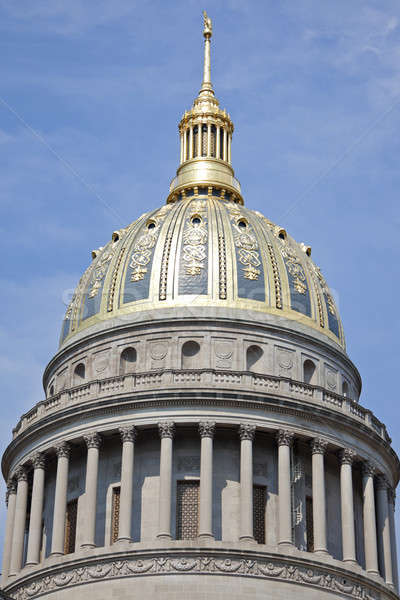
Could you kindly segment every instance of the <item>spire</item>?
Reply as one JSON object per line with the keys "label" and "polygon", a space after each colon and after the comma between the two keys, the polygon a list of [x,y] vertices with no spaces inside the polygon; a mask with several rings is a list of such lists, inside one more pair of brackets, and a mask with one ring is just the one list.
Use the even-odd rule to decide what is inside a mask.
{"label": "spire", "polygon": [[212,24],[211,20],[207,15],[206,11],[203,11],[204,23],[204,27],[203,34],[205,42],[204,53],[204,60],[203,81],[200,92],[200,95],[205,93],[214,95],[213,89],[211,81],[211,56],[210,58],[211,50]]}
{"label": "spire", "polygon": [[210,57],[211,51],[212,21],[204,10],[203,13],[204,59],[203,79],[200,91],[193,103],[191,110],[185,112],[179,124],[180,140],[180,165],[177,171],[177,175],[170,184],[170,192],[166,202],[173,202],[188,195],[197,195],[204,194],[205,189],[208,195],[215,192],[218,197],[231,199],[236,202],[243,203],[239,181],[234,177],[234,173],[231,163],[231,146],[233,130],[233,124],[228,113],[220,108],[211,83],[211,62]]}

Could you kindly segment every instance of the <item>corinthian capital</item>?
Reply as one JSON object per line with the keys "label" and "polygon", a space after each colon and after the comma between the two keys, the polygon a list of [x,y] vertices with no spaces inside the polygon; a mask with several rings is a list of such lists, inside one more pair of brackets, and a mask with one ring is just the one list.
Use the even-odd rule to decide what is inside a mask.
{"label": "corinthian capital", "polygon": [[70,454],[71,448],[70,444],[66,442],[61,442],[55,446],[55,451],[57,455],[58,458],[69,458]]}
{"label": "corinthian capital", "polygon": [[14,476],[18,482],[23,481],[27,481],[28,477],[28,473],[26,468],[25,466],[21,466],[17,468],[14,474]]}
{"label": "corinthian capital", "polygon": [[276,438],[278,446],[287,446],[291,447],[293,443],[294,439],[294,435],[293,432],[286,430],[280,429],[277,433]]}
{"label": "corinthian capital", "polygon": [[256,430],[256,426],[252,424],[246,423],[242,423],[244,424],[240,424],[239,433],[240,439],[243,440],[248,440],[253,441],[254,439],[255,434]]}
{"label": "corinthian capital", "polygon": [[159,434],[161,438],[173,438],[175,433],[175,423],[171,421],[165,421],[163,422],[159,422],[158,424]]}
{"label": "corinthian capital", "polygon": [[356,456],[356,452],[353,450],[349,448],[342,448],[344,449],[340,450],[338,455],[340,460],[341,464],[345,464],[352,465],[353,462]]}
{"label": "corinthian capital", "polygon": [[324,455],[326,451],[328,444],[328,442],[322,438],[313,438],[310,443],[312,454],[320,454]]}
{"label": "corinthian capital", "polygon": [[6,500],[6,504],[8,507],[9,496],[12,494],[16,494],[17,492],[17,482],[15,478],[10,478],[7,482]]}
{"label": "corinthian capital", "polygon": [[121,437],[122,442],[133,442],[133,444],[136,440],[137,435],[137,431],[134,425],[129,425],[131,426],[127,426],[119,428],[119,432]]}
{"label": "corinthian capital", "polygon": [[96,432],[91,432],[87,434],[83,436],[83,437],[88,449],[93,448],[99,449],[101,444],[101,436]]}
{"label": "corinthian capital", "polygon": [[45,467],[45,457],[44,453],[38,452],[36,452],[31,456],[30,461],[34,469],[44,469]]}
{"label": "corinthian capital", "polygon": [[366,461],[362,463],[362,471],[363,475],[370,476],[374,476],[376,470],[374,466],[371,462],[367,461]]}
{"label": "corinthian capital", "polygon": [[376,480],[377,485],[377,489],[380,490],[385,489],[383,490],[388,490],[390,487],[389,481],[385,475],[379,475]]}
{"label": "corinthian capital", "polygon": [[209,437],[213,438],[215,431],[215,422],[209,421],[203,421],[199,423],[199,432],[201,437]]}

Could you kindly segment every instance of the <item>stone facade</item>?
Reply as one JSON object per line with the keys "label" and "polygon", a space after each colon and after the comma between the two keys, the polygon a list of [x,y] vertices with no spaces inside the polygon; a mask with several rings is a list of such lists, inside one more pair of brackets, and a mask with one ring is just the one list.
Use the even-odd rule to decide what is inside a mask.
{"label": "stone facade", "polygon": [[[362,379],[346,353],[339,316],[324,278],[309,258],[310,249],[289,239],[285,231],[261,215],[245,211],[239,185],[230,164],[230,146],[233,127],[229,115],[219,109],[209,77],[209,45],[212,27],[205,17],[205,80],[193,108],[181,121],[181,163],[167,199],[172,211],[162,209],[150,219],[145,215],[126,230],[114,232],[109,246],[94,252],[94,264],[81,279],[64,321],[61,347],[44,372],[45,398],[19,419],[1,465],[8,484],[8,505],[2,576],[3,590],[15,600],[42,599],[131,598],[301,599],[356,598],[367,600],[393,600],[399,596],[394,518],[394,493],[399,477],[399,463],[385,426],[359,403]],[[129,264],[122,262],[126,246],[116,246],[127,234],[132,253]],[[122,309],[123,277],[132,295]],[[167,268],[172,254],[177,265],[184,261],[181,271]],[[265,269],[262,287],[250,288]],[[274,244],[262,229],[263,224],[274,238]]]}

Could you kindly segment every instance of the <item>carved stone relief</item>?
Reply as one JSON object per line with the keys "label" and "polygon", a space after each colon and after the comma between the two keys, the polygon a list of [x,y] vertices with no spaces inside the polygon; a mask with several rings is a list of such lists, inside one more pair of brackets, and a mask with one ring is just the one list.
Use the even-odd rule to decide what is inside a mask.
{"label": "carved stone relief", "polygon": [[109,363],[110,359],[110,350],[104,350],[95,354],[94,357],[93,363],[94,373],[103,373],[106,369]]}
{"label": "carved stone relief", "polygon": [[332,390],[336,390],[337,386],[337,371],[336,371],[331,368],[327,366],[326,367],[326,384],[328,388]]}
{"label": "carved stone relief", "polygon": [[217,368],[226,369],[232,369],[233,347],[234,341],[226,340],[215,341],[214,349],[215,351],[216,360],[215,364]]}
{"label": "carved stone relief", "polygon": [[294,350],[284,348],[280,347],[275,347],[276,356],[277,374],[281,376],[285,376],[290,378],[294,378],[295,354]]}
{"label": "carved stone relief", "polygon": [[150,348],[151,368],[156,369],[165,367],[166,359],[168,352],[168,340],[158,340],[150,342]]}

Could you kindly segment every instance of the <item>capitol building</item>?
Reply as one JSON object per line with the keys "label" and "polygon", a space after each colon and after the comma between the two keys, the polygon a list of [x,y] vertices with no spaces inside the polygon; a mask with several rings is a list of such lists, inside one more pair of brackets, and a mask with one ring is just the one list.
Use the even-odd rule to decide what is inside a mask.
{"label": "capitol building", "polygon": [[399,596],[394,518],[395,490],[400,474],[399,463],[386,428],[371,411],[360,405],[361,375],[346,353],[344,333],[338,310],[322,271],[314,262],[308,244],[296,242],[284,228],[251,208],[251,199],[244,199],[230,160],[234,126],[229,114],[220,108],[211,83],[210,50],[213,23],[204,15],[204,74],[200,92],[179,123],[180,163],[162,206],[112,233],[104,246],[92,252],[92,262],[79,281],[62,324],[59,349],[44,371],[45,397],[19,419],[1,463],[7,486],[7,515],[0,595],[17,600],[155,599],[181,600],[322,600],[329,599],[396,600]]}

